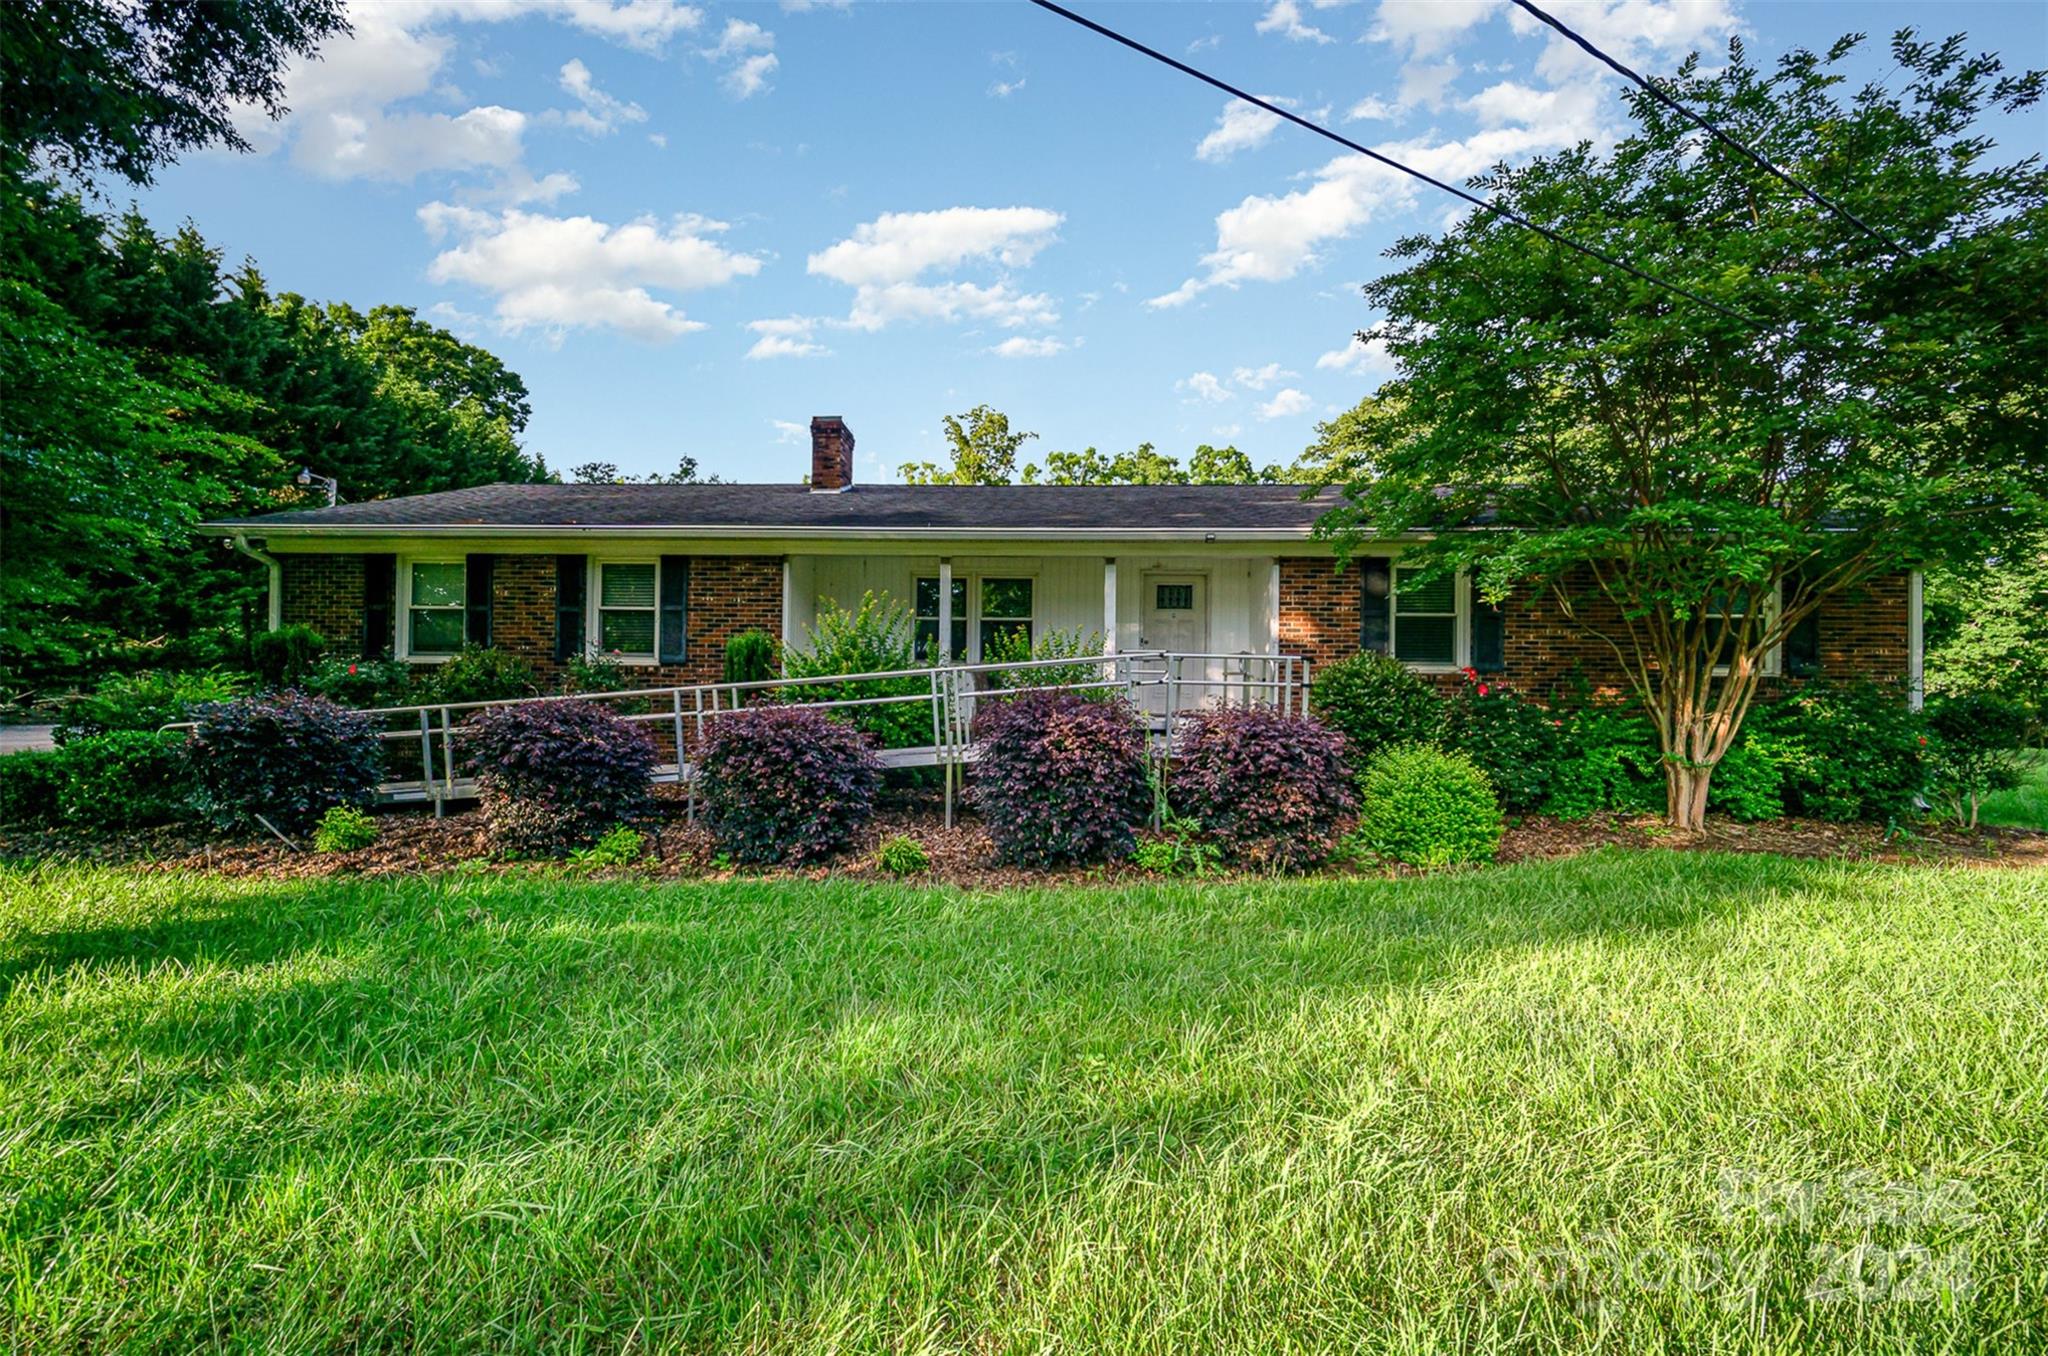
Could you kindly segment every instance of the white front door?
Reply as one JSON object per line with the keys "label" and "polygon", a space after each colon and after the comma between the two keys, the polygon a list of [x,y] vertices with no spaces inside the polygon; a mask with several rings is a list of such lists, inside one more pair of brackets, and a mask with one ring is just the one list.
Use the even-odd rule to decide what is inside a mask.
{"label": "white front door", "polygon": [[1140,647],[1146,650],[1199,653],[1207,649],[1208,619],[1205,577],[1192,574],[1147,574],[1143,580],[1143,601]]}

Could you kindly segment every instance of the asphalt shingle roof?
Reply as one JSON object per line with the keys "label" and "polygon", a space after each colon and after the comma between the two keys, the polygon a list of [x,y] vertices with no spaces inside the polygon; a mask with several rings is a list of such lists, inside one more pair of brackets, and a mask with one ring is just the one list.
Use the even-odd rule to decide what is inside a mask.
{"label": "asphalt shingle roof", "polygon": [[1059,532],[1250,531],[1289,535],[1304,533],[1336,499],[1335,490],[1305,503],[1299,485],[1114,486],[858,486],[842,492],[819,493],[791,484],[594,485],[498,485],[221,521],[209,526],[252,531],[505,528],[646,528],[823,532],[883,530]]}

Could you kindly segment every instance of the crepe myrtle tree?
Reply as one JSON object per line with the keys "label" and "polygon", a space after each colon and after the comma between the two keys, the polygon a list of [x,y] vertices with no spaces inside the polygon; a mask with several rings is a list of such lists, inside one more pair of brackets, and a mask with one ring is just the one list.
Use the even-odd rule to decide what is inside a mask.
{"label": "crepe myrtle tree", "polygon": [[1661,740],[1672,825],[1700,827],[1711,773],[1738,734],[1773,648],[1828,600],[1899,569],[1990,555],[2042,518],[2048,371],[2048,181],[2036,156],[1998,166],[1984,120],[2035,105],[2044,79],[1903,31],[1893,39],[1898,93],[1876,84],[1847,95],[1840,69],[1861,36],[1760,69],[1735,42],[1726,65],[1708,74],[1692,57],[1666,85],[1680,100],[1885,235],[1882,240],[1815,204],[1644,95],[1629,98],[1634,131],[1603,155],[1586,146],[1474,180],[1497,203],[1709,298],[1718,310],[1607,267],[1484,211],[1437,235],[1406,238],[1389,251],[1400,267],[1363,290],[1383,318],[1359,338],[1384,343],[1398,374],[1363,404],[1328,424],[1310,455],[1345,498],[1318,526],[1346,554],[1366,539],[1423,536],[1405,563],[1470,572],[1481,595],[1496,602],[1515,589],[1546,591],[1572,620],[1608,646]]}

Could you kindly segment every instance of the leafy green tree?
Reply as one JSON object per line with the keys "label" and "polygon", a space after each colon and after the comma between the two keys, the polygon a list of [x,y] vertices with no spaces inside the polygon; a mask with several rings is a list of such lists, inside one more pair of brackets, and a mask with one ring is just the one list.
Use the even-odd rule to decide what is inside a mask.
{"label": "leafy green tree", "polygon": [[255,105],[274,118],[283,111],[282,71],[290,58],[311,56],[324,39],[348,31],[343,0],[12,0],[0,9],[0,153],[21,163],[32,157],[84,178],[103,168],[139,184],[182,151],[219,143],[241,151],[250,147],[233,122],[237,105]]}
{"label": "leafy green tree", "polygon": [[1702,824],[1710,778],[1753,703],[1768,651],[1827,600],[1901,568],[1993,555],[2041,517],[2048,476],[2048,291],[2048,182],[2037,157],[1995,165],[1979,118],[2036,105],[2043,75],[2006,76],[1996,59],[1902,33],[1892,42],[1904,92],[1874,84],[1843,98],[1838,68],[1860,39],[1758,68],[1738,43],[1711,74],[1689,59],[1667,87],[1678,99],[1904,243],[1899,251],[1809,202],[1645,96],[1630,99],[1636,130],[1604,157],[1585,146],[1475,181],[1498,203],[1707,296],[1719,311],[1594,264],[1490,213],[1473,213],[1440,237],[1403,239],[1392,253],[1402,266],[1364,289],[1400,374],[1374,398],[1324,430],[1325,473],[1345,484],[1347,503],[1321,525],[1339,543],[1427,532],[1417,557],[1434,570],[1470,569],[1486,597],[1538,588],[1609,649],[1660,739],[1670,821],[1687,830]]}
{"label": "leafy green tree", "polygon": [[946,415],[942,422],[950,450],[951,468],[929,462],[905,463],[900,469],[908,484],[916,485],[1002,485],[1011,484],[1017,473],[1017,453],[1024,443],[1038,436],[1032,432],[1012,431],[1008,416],[983,403],[960,415]]}
{"label": "leafy green tree", "polygon": [[2029,708],[2037,726],[2048,725],[2048,533],[1999,558],[1944,564],[1926,573],[1924,596],[1925,640],[1925,682],[1931,694],[1949,696],[1992,694]]}

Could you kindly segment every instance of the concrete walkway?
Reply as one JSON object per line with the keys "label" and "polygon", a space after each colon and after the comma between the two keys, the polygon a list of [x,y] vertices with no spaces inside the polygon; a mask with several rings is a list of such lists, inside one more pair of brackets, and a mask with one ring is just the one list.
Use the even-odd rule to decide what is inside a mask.
{"label": "concrete walkway", "polygon": [[43,724],[39,725],[0,725],[0,755],[33,750],[47,750],[55,747],[53,736],[54,725]]}

